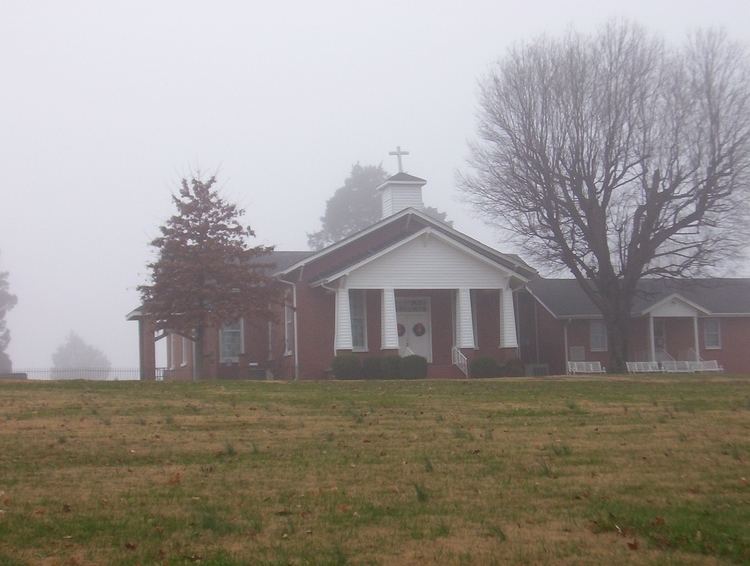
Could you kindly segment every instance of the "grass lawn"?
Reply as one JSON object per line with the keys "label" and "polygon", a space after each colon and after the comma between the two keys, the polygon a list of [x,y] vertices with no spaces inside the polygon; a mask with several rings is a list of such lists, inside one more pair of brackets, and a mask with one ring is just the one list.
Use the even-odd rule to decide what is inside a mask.
{"label": "grass lawn", "polygon": [[725,376],[465,381],[268,383],[262,382],[160,383],[0,382],[0,565],[29,564],[508,564],[568,563],[573,564],[695,564],[750,563],[750,379]]}

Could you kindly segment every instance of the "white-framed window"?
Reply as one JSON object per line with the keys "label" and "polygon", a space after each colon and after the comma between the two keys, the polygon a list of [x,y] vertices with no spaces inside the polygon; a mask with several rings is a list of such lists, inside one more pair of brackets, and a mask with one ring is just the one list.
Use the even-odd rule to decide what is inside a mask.
{"label": "white-framed window", "polygon": [[721,349],[721,333],[720,320],[716,318],[707,318],[703,320],[704,338],[704,347],[707,349]]}
{"label": "white-framed window", "polygon": [[366,290],[352,289],[349,293],[350,310],[352,337],[352,347],[353,351],[367,351],[367,325]]}
{"label": "white-framed window", "polygon": [[223,325],[220,331],[220,363],[235,363],[239,362],[239,357],[243,352],[243,325],[243,319],[241,318],[233,322],[229,323]]}
{"label": "white-framed window", "polygon": [[590,351],[607,351],[608,347],[607,340],[607,330],[605,322],[602,320],[589,320],[590,332]]}
{"label": "white-framed window", "polygon": [[189,356],[191,349],[191,341],[187,338],[183,336],[182,339],[182,359],[181,364],[183,367],[188,365],[189,361]]}
{"label": "white-framed window", "polygon": [[284,336],[285,350],[284,355],[287,356],[292,354],[294,350],[294,312],[292,304],[285,304],[284,313]]}

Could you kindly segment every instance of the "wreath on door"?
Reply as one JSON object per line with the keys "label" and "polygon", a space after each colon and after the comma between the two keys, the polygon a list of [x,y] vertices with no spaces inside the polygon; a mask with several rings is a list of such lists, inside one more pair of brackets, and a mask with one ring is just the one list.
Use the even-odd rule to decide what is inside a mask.
{"label": "wreath on door", "polygon": [[414,333],[417,337],[421,337],[425,334],[426,330],[425,326],[421,323],[416,323],[413,327],[412,329]]}
{"label": "wreath on door", "polygon": [[405,328],[403,324],[399,323],[398,322],[397,327],[398,336],[401,337],[405,334]]}

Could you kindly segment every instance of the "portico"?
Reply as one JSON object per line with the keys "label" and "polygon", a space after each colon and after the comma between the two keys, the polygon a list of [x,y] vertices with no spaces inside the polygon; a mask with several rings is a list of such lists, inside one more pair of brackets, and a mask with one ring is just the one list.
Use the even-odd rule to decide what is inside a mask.
{"label": "portico", "polygon": [[[368,319],[379,318],[379,351],[402,355],[419,354],[430,362],[442,365],[455,363],[453,348],[470,359],[481,349],[483,355],[498,356],[501,349],[514,351],[518,346],[513,290],[522,280],[515,272],[440,232],[427,227],[313,283],[335,293],[335,321],[334,352],[373,352],[372,340],[367,340]],[[377,300],[377,308],[372,308],[374,296]]]}
{"label": "portico", "polygon": [[[701,348],[700,342],[699,319],[707,315],[706,311],[698,305],[683,297],[673,294],[656,303],[642,313],[647,320],[648,333],[647,338],[648,342],[647,357],[648,361],[664,361],[678,359],[684,360],[699,361]],[[692,343],[692,348],[686,345]]]}

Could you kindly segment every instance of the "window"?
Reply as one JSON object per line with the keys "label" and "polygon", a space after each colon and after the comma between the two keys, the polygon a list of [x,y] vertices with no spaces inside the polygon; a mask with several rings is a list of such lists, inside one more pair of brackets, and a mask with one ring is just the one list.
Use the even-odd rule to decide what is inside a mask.
{"label": "window", "polygon": [[181,366],[187,366],[189,362],[189,356],[191,341],[185,337],[182,337],[182,361]]}
{"label": "window", "polygon": [[713,318],[708,318],[703,320],[704,336],[704,345],[706,349],[721,349],[721,343],[720,320]]}
{"label": "window", "polygon": [[285,344],[285,350],[284,355],[291,355],[294,350],[294,311],[292,305],[288,304],[285,304],[285,332],[284,336]]}
{"label": "window", "polygon": [[607,351],[607,333],[606,326],[603,320],[589,320],[590,328],[590,351]]}
{"label": "window", "polygon": [[243,322],[241,318],[236,321],[222,326],[220,333],[220,363],[237,363],[243,348],[242,332]]}
{"label": "window", "polygon": [[365,290],[349,290],[350,312],[352,336],[352,347],[354,351],[367,351],[366,308],[366,294]]}

